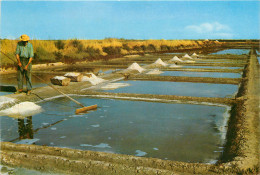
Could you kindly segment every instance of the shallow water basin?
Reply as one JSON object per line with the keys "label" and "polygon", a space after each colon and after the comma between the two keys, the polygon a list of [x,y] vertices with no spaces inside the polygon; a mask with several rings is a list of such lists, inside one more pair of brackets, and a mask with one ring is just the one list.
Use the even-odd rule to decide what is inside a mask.
{"label": "shallow water basin", "polygon": [[[98,104],[99,108],[95,111],[82,115],[74,115],[75,106],[71,108],[67,106],[74,106],[74,104],[66,99],[60,98],[39,104],[45,109],[45,112],[32,117],[32,123],[31,128],[34,132],[32,138],[39,139],[35,144],[42,145],[73,148],[77,149],[98,151],[116,153],[158,158],[190,162],[212,162],[218,158],[222,151],[225,137],[225,126],[228,118],[227,107],[200,105],[158,103],[134,101],[127,101],[103,99],[91,99],[83,97],[78,97],[77,100],[87,105]],[[1,139],[5,141],[9,141],[14,138],[18,137],[18,127],[17,120],[7,117],[2,117],[1,126],[2,135]],[[28,127],[26,131],[30,130]],[[60,105],[61,103],[66,105]]]}
{"label": "shallow water basin", "polygon": [[107,90],[107,92],[122,93],[127,93],[148,94],[152,94],[173,95],[186,96],[207,97],[229,97],[234,96],[237,91],[239,85],[221,84],[197,83],[183,82],[174,82],[154,81],[122,81],[117,83],[127,83],[131,85],[129,86],[128,86],[120,88],[113,90]]}
{"label": "shallow water basin", "polygon": [[243,69],[243,67],[227,67],[213,66],[183,66],[180,68],[189,68],[204,69]]}
{"label": "shallow water basin", "polygon": [[166,76],[179,76],[196,77],[206,77],[223,78],[241,78],[241,74],[237,73],[230,73],[214,72],[196,72],[180,71],[165,71],[161,74],[159,75]]}
{"label": "shallow water basin", "polygon": [[215,53],[211,53],[210,55],[225,54],[235,54],[236,55],[249,54],[249,51],[251,50],[245,49],[228,49],[220,51],[219,51]]}

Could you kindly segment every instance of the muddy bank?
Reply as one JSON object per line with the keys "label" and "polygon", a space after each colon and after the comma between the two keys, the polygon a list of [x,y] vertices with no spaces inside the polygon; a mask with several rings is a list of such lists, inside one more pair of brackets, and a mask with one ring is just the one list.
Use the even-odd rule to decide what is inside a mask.
{"label": "muddy bank", "polygon": [[225,162],[228,166],[237,168],[239,173],[249,173],[247,174],[255,173],[259,171],[259,111],[259,75],[258,77],[259,70],[257,58],[252,49],[249,63],[245,70],[246,78],[242,83],[242,88],[240,88],[237,97],[240,101],[232,107],[231,114],[228,125],[227,137],[227,141],[225,147],[223,155],[220,162]]}
{"label": "muddy bank", "polygon": [[1,142],[1,154],[2,164],[7,164],[10,166],[18,166],[45,171],[58,172],[66,174],[127,174],[131,175],[138,174],[184,174],[209,174],[230,173],[235,172],[230,167],[196,163],[188,163],[164,160],[153,158],[146,158],[127,155],[116,154],[100,152],[86,151],[77,150],[73,149],[52,147],[32,145],[19,145],[8,142]]}
{"label": "muddy bank", "polygon": [[130,75],[126,77],[129,80],[134,80],[151,81],[164,81],[181,82],[186,82],[203,83],[208,83],[225,84],[238,84],[241,82],[241,78],[221,78],[203,77],[190,77],[172,76],[167,76],[149,75]]}

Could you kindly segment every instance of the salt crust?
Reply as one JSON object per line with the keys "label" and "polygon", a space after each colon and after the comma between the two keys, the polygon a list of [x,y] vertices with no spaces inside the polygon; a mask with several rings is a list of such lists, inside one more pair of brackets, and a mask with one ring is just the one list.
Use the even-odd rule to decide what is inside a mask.
{"label": "salt crust", "polygon": [[154,69],[152,70],[151,70],[145,74],[159,74],[164,73],[158,69]]}
{"label": "salt crust", "polygon": [[96,85],[101,83],[105,81],[107,81],[101,78],[96,76],[95,74],[91,73],[90,74],[91,76],[90,77],[86,76],[83,76],[82,81],[87,81],[91,83],[92,85]]}
{"label": "salt crust", "polygon": [[101,87],[101,89],[110,90],[111,90],[123,87],[130,86],[130,84],[126,83],[109,83],[106,85]]}
{"label": "salt crust", "polygon": [[63,76],[79,76],[80,74],[81,73],[70,72],[68,73],[67,73]]}
{"label": "salt crust", "polygon": [[52,78],[54,79],[63,80],[67,78],[63,76],[56,76]]}
{"label": "salt crust", "polygon": [[26,117],[35,115],[43,111],[41,107],[41,106],[34,104],[36,103],[28,102],[22,102],[4,110],[0,111],[0,116],[8,116],[14,118],[24,119]]}

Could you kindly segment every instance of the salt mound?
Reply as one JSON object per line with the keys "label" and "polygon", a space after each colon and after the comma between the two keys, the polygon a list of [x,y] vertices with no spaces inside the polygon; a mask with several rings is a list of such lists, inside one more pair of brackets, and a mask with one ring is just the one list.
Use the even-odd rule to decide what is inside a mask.
{"label": "salt mound", "polygon": [[[67,78],[63,76],[62,76],[56,76],[52,78],[55,79],[62,80]],[[65,74],[65,76],[66,76],[66,75]]]}
{"label": "salt mound", "polygon": [[83,76],[82,81],[89,81],[92,85],[96,85],[105,81],[104,79],[98,77],[94,74],[92,73],[89,74],[92,76],[88,77],[89,76]]}
{"label": "salt mound", "polygon": [[183,57],[183,58],[194,59],[191,57],[187,54],[186,53]]}
{"label": "salt mound", "polygon": [[68,73],[67,73],[63,76],[79,76],[80,74],[81,73],[70,72]]}
{"label": "salt mound", "polygon": [[134,62],[136,63],[134,63],[127,68],[129,70],[136,70],[140,73],[145,70],[144,68],[140,67],[138,63]]}
{"label": "salt mound", "polygon": [[130,86],[130,84],[126,83],[108,83],[107,85],[100,87],[103,89],[108,90],[112,90],[123,87]]}
{"label": "salt mound", "polygon": [[17,104],[13,106],[10,108],[0,111],[0,116],[7,116],[15,118],[24,119],[25,117],[32,116],[39,113],[43,111],[41,107],[41,106],[36,105],[35,103],[29,102],[24,102]]}
{"label": "salt mound", "polygon": [[165,66],[169,65],[168,64],[163,62],[160,58],[158,59],[153,63],[155,64]]}
{"label": "salt mound", "polygon": [[192,56],[199,56],[195,53],[193,53]]}
{"label": "salt mound", "polygon": [[168,67],[173,68],[182,67],[182,66],[174,64],[172,64]]}
{"label": "salt mound", "polygon": [[182,62],[184,61],[180,59],[176,56],[174,56],[170,61]]}
{"label": "salt mound", "polygon": [[164,73],[158,69],[154,69],[150,71],[145,74],[159,74]]}
{"label": "salt mound", "polygon": [[0,108],[4,106],[4,105],[9,103],[13,103],[17,100],[12,98],[1,96],[0,99]]}

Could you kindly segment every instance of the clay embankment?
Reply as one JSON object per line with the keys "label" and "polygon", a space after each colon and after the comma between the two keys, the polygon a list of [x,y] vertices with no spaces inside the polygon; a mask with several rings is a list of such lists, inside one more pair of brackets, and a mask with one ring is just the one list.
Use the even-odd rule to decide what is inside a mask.
{"label": "clay embankment", "polygon": [[246,75],[244,76],[246,77],[242,83],[237,96],[241,100],[233,106],[231,112],[231,116],[228,125],[227,137],[227,141],[225,147],[224,153],[221,159],[228,166],[236,168],[239,173],[256,173],[259,169],[259,105],[259,64],[255,52],[251,51],[250,60],[245,70]]}
{"label": "clay embankment", "polygon": [[135,80],[152,81],[164,81],[181,82],[186,82],[203,83],[208,83],[225,84],[238,84],[240,83],[242,79],[240,78],[221,78],[203,77],[192,77],[174,76],[168,76],[150,75],[131,75],[126,79],[131,80]]}

